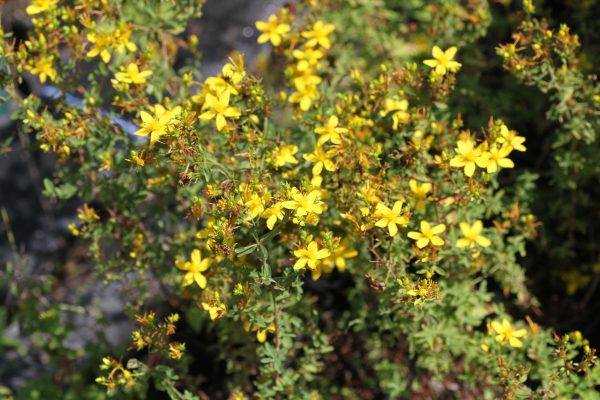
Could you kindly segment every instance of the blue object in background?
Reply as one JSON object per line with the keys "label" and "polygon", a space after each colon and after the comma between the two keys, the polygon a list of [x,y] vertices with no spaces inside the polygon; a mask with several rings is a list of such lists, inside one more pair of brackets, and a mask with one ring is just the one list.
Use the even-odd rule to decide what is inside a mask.
{"label": "blue object in background", "polygon": [[[61,90],[54,86],[50,85],[42,85],[37,95],[44,101],[50,103],[59,101],[63,96],[68,105],[82,110],[85,106],[82,98],[69,93],[63,94]],[[143,136],[133,135],[140,128],[136,124],[122,117],[113,115],[109,111],[102,109],[98,111],[101,116],[106,117],[113,123],[121,128],[130,138],[133,142],[145,142],[149,139]]]}

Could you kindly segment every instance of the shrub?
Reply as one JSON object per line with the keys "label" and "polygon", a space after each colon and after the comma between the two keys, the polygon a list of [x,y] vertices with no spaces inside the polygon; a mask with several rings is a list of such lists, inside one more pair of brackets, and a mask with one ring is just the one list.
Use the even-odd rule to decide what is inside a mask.
{"label": "shrub", "polygon": [[[9,36],[3,46],[4,84],[19,108],[15,115],[23,130],[34,135],[41,149],[56,156],[56,175],[44,181],[45,195],[54,201],[81,200],[77,223],[68,227],[73,235],[88,244],[98,280],[123,282],[130,316],[137,324],[129,351],[98,347],[81,355],[64,344],[70,327],[61,323],[61,304],[36,304],[34,292],[15,279],[15,266],[6,272],[20,301],[10,317],[28,322],[27,332],[53,337],[37,345],[51,357],[53,380],[34,381],[20,388],[18,395],[33,399],[33,393],[56,393],[56,398],[103,398],[105,393],[116,398],[145,398],[157,390],[173,399],[251,398],[594,398],[600,379],[594,350],[579,331],[560,335],[534,322],[537,299],[530,293],[524,269],[519,265],[528,241],[536,239],[541,224],[532,213],[536,175],[524,169],[512,173],[531,141],[512,127],[504,115],[476,115],[464,104],[477,80],[457,82],[462,74],[477,75],[477,62],[463,59],[463,47],[471,51],[493,21],[487,1],[305,1],[290,5],[256,24],[259,42],[272,46],[272,54],[250,69],[241,54],[233,54],[216,76],[199,76],[198,37],[182,33],[189,19],[199,17],[202,2],[145,0],[140,2],[35,0],[27,9],[36,32],[12,48]],[[578,38],[564,25],[556,30],[536,15],[532,2],[524,1],[524,10],[508,13],[521,21],[513,39],[496,50],[510,74],[550,95],[548,119],[560,125],[555,137],[553,181],[566,193],[597,176],[597,142],[599,86],[577,66]],[[83,99],[79,106],[63,96],[46,105],[36,94],[21,98],[13,85],[27,73]],[[95,384],[87,382],[76,366],[86,362],[100,364]],[[548,215],[573,224],[561,202]],[[181,49],[188,51],[183,65],[175,62]],[[134,130],[122,120],[134,121]]]}

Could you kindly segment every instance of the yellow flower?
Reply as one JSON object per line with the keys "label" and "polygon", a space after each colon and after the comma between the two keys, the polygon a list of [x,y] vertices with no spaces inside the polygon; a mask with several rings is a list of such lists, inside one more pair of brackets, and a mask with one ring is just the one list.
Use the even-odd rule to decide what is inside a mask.
{"label": "yellow flower", "polygon": [[411,140],[412,144],[418,149],[422,149],[427,150],[430,148],[433,141],[434,137],[433,135],[425,135],[425,133],[421,130],[415,130],[413,134],[413,138]]}
{"label": "yellow flower", "polygon": [[458,71],[462,65],[462,64],[453,60],[458,48],[454,47],[455,46],[449,48],[445,51],[443,51],[437,46],[433,46],[432,53],[433,59],[428,59],[423,61],[424,64],[430,67],[435,69],[436,74],[441,75],[445,75],[447,71],[454,72]]}
{"label": "yellow flower", "polygon": [[514,168],[514,162],[507,157],[512,152],[512,148],[508,146],[504,146],[500,148],[494,145],[487,151],[488,158],[487,169],[487,173],[493,173],[497,171],[498,167],[507,168]]}
{"label": "yellow flower", "polygon": [[315,86],[322,82],[322,78],[311,71],[304,71],[303,73],[294,77],[293,82],[297,90],[301,90],[302,86]]}
{"label": "yellow flower", "polygon": [[226,313],[227,309],[225,305],[221,303],[215,302],[205,303],[207,302],[202,302],[201,305],[204,310],[208,312],[211,320],[214,320],[221,317]]}
{"label": "yellow flower", "polygon": [[346,259],[356,257],[359,253],[354,249],[350,248],[350,244],[348,239],[344,239],[333,251],[330,257],[325,260],[329,261],[335,265],[340,272],[344,271],[346,266]]}
{"label": "yellow flower", "polygon": [[308,48],[304,50],[296,49],[292,52],[293,57],[299,60],[296,66],[297,70],[302,72],[318,66],[320,58],[323,58],[324,54],[321,50],[312,48]]}
{"label": "yellow flower", "polygon": [[98,155],[99,160],[104,162],[100,168],[99,167],[99,172],[106,171],[110,170],[112,167],[112,153],[110,152],[105,152]]}
{"label": "yellow flower", "polygon": [[258,329],[256,335],[256,337],[259,343],[263,343],[266,341],[268,332],[269,333],[273,333],[275,332],[275,328],[274,324],[270,324],[266,329]]}
{"label": "yellow flower", "polygon": [[294,265],[294,270],[304,269],[307,265],[311,269],[315,269],[318,261],[326,258],[330,256],[331,252],[327,249],[319,249],[318,245],[315,241],[311,241],[306,248],[302,248],[294,251],[294,254],[298,259]]}
{"label": "yellow flower", "polygon": [[133,26],[128,24],[122,24],[114,33],[114,46],[119,53],[123,53],[127,50],[133,52],[137,50],[137,45],[129,39],[133,30]]}
{"label": "yellow flower", "polygon": [[112,32],[107,34],[98,34],[91,32],[86,35],[88,41],[93,44],[92,46],[86,55],[87,57],[92,58],[100,55],[100,56],[104,63],[108,63],[112,57],[109,50],[114,40]]}
{"label": "yellow flower", "polygon": [[516,151],[525,152],[527,148],[522,144],[526,141],[525,137],[519,136],[517,132],[513,130],[509,130],[506,125],[502,124],[500,132],[500,137],[497,138],[497,143],[501,144],[505,144],[511,147]]}
{"label": "yellow flower", "polygon": [[169,359],[170,358],[176,360],[180,359],[183,356],[185,348],[185,345],[180,343],[169,343],[168,348]]}
{"label": "yellow flower", "polygon": [[228,91],[224,91],[215,96],[207,93],[203,109],[207,108],[210,109],[199,116],[200,119],[207,120],[216,119],[216,126],[218,131],[222,131],[225,126],[227,125],[226,118],[231,118],[236,119],[240,117],[241,113],[238,108],[229,105],[230,95]]}
{"label": "yellow flower", "polygon": [[246,75],[244,64],[244,59],[242,54],[238,52],[239,53],[234,54],[228,63],[224,65],[221,72],[222,76],[235,85],[239,84]]}
{"label": "yellow flower", "polygon": [[402,225],[400,226],[406,227],[409,221],[408,217],[406,215],[402,215],[402,211],[403,201],[396,201],[392,209],[388,208],[385,204],[381,203],[381,202],[376,205],[376,217],[381,218],[374,225],[381,228],[388,228],[389,233],[392,237],[396,235],[398,231],[397,225]]}
{"label": "yellow flower", "polygon": [[122,67],[120,72],[115,73],[115,77],[117,81],[122,83],[129,84],[142,84],[146,82],[146,78],[152,74],[151,70],[140,71],[138,65],[135,63],[129,63],[126,67]]}
{"label": "yellow flower", "polygon": [[130,153],[131,159],[126,159],[126,161],[136,164],[138,166],[144,166],[145,164],[145,160],[144,160],[142,152],[138,154],[136,151],[132,150]]}
{"label": "yellow flower", "polygon": [[245,201],[244,205],[248,210],[248,216],[245,220],[250,220],[255,218],[261,214],[264,210],[264,201],[265,201],[264,197],[254,193],[250,197],[247,201]]}
{"label": "yellow flower", "polygon": [[87,34],[87,40],[93,45],[85,56],[92,58],[99,55],[105,64],[111,61],[112,55],[110,50],[116,50],[120,53],[124,53],[127,49],[132,52],[138,49],[134,42],[130,41],[130,37],[133,29],[131,25],[123,24],[120,27],[114,30],[101,32],[91,32]]}
{"label": "yellow flower", "polygon": [[321,192],[318,190],[314,190],[305,195],[301,193],[297,188],[293,188],[291,194],[292,200],[282,202],[282,206],[287,209],[295,210],[295,215],[298,217],[304,216],[310,213],[321,214],[325,208],[325,204],[320,200],[321,196]]}
{"label": "yellow flower", "polygon": [[320,127],[315,129],[315,133],[316,133],[322,136],[318,139],[318,144],[321,145],[330,140],[333,144],[341,144],[341,135],[347,133],[349,129],[338,127],[339,121],[338,116],[332,115],[329,119],[326,126]]}
{"label": "yellow flower", "polygon": [[331,46],[329,35],[335,30],[335,26],[332,24],[327,24],[321,21],[318,21],[314,23],[312,30],[302,32],[302,37],[309,39],[305,46],[310,47],[315,47],[318,45],[324,48],[329,49]]}
{"label": "yellow flower", "polygon": [[492,327],[497,334],[495,338],[496,341],[503,344],[508,342],[511,347],[520,348],[523,344],[519,338],[524,338],[527,333],[525,329],[521,329],[515,330],[511,324],[505,319],[503,319],[502,322],[494,321],[491,323]]}
{"label": "yellow flower", "polygon": [[338,246],[337,248],[333,250],[331,255],[317,263],[316,268],[311,270],[311,278],[314,280],[318,280],[321,276],[323,272],[331,273],[336,266],[339,272],[345,271],[346,259],[356,257],[359,253],[355,250],[350,248],[350,244],[348,239],[344,239]]}
{"label": "yellow flower", "polygon": [[464,237],[459,239],[456,243],[456,247],[459,248],[467,247],[472,248],[476,244],[483,247],[487,247],[491,245],[491,241],[480,234],[483,228],[483,224],[481,220],[477,220],[471,225],[466,222],[461,222],[459,226],[462,233]]}
{"label": "yellow flower", "polygon": [[158,140],[162,136],[168,133],[175,117],[181,112],[181,108],[178,106],[171,110],[167,110],[160,104],[156,104],[153,109],[153,115],[145,111],[140,111],[140,117],[142,120],[139,130],[134,133],[135,135],[142,136],[146,136],[150,135],[150,143],[152,144]]}
{"label": "yellow flower", "polygon": [[199,249],[194,249],[191,254],[190,261],[183,262],[177,259],[176,266],[182,270],[187,272],[184,277],[182,285],[185,287],[190,285],[195,282],[202,289],[206,288],[207,284],[207,278],[201,273],[208,269],[213,260],[209,258],[202,259],[201,254]]}
{"label": "yellow flower", "polygon": [[29,15],[33,15],[41,13],[50,10],[56,6],[59,0],[32,0],[31,4],[26,9],[26,13]]}
{"label": "yellow flower", "polygon": [[297,164],[298,160],[294,156],[298,151],[298,147],[295,145],[286,144],[276,148],[273,152],[271,157],[272,163],[275,167],[282,167],[288,164]]}
{"label": "yellow flower", "polygon": [[77,210],[78,212],[78,219],[83,222],[86,223],[94,223],[92,222],[97,221],[101,218],[99,216],[94,209],[88,206],[87,203],[84,203],[83,208]]}
{"label": "yellow flower", "polygon": [[230,93],[230,95],[239,95],[238,85],[246,75],[243,58],[239,55],[235,60],[231,59],[230,62],[224,65],[221,72],[221,76],[212,77],[208,77],[205,81],[202,91],[199,95],[193,96],[192,100],[196,102],[204,102],[205,95],[209,92],[215,95],[221,92],[226,91]]}
{"label": "yellow flower", "polygon": [[333,149],[326,151],[324,151],[322,147],[317,144],[315,148],[313,153],[304,154],[303,157],[306,160],[315,164],[312,169],[313,175],[320,175],[324,167],[328,171],[332,172],[336,170],[336,167],[334,163],[331,159],[333,157],[337,154],[337,151]]}
{"label": "yellow flower", "polygon": [[423,301],[435,299],[439,298],[439,288],[436,282],[429,278],[419,280],[420,281],[411,283],[408,279],[404,285],[404,286],[408,286],[406,293],[409,296],[413,298],[414,304],[418,304],[423,302]]}
{"label": "yellow flower", "polygon": [[314,83],[310,83],[305,80],[295,80],[295,84],[297,91],[291,94],[289,98],[289,103],[298,103],[302,111],[306,111],[309,110],[314,100],[319,97],[319,93]]}
{"label": "yellow flower", "polygon": [[443,224],[439,224],[435,226],[431,227],[427,221],[420,221],[420,232],[412,231],[407,234],[408,237],[416,241],[417,247],[421,249],[429,245],[430,243],[434,246],[441,246],[445,243],[443,239],[437,236],[442,233],[446,230],[446,226]]}
{"label": "yellow flower", "polygon": [[269,230],[272,230],[277,220],[283,220],[284,214],[282,207],[283,207],[282,203],[276,203],[264,211],[261,215],[261,217],[267,219],[266,223]]}
{"label": "yellow flower", "polygon": [[453,167],[464,168],[464,172],[467,177],[472,177],[475,171],[476,165],[482,168],[487,167],[488,163],[487,155],[483,153],[479,145],[476,149],[472,140],[468,139],[466,140],[458,140],[456,150],[458,154],[450,160],[450,166]]}
{"label": "yellow flower", "polygon": [[278,19],[276,15],[271,15],[268,20],[268,22],[260,21],[256,21],[256,27],[259,31],[263,32],[258,38],[257,42],[261,44],[270,41],[273,46],[276,47],[280,45],[282,40],[291,29],[289,25],[285,23],[279,23]]}
{"label": "yellow flower", "polygon": [[239,93],[237,89],[227,81],[221,77],[208,77],[204,83],[203,89],[213,93],[227,92],[231,95],[238,95]]}
{"label": "yellow flower", "polygon": [[381,202],[381,200],[378,195],[377,193],[377,189],[371,186],[370,182],[368,180],[364,185],[359,188],[359,190],[358,195],[364,199],[366,201],[370,203],[377,203]]}
{"label": "yellow flower", "polygon": [[53,81],[55,81],[57,76],[57,71],[53,68],[54,56],[47,56],[37,61],[35,66],[33,67],[28,66],[27,68],[32,74],[39,75],[40,82],[43,84],[46,82],[47,78],[49,78]]}
{"label": "yellow flower", "polygon": [[392,113],[393,128],[395,131],[400,123],[407,123],[410,119],[410,114],[407,112],[409,104],[406,99],[399,100],[393,99],[385,99],[384,104],[384,110],[380,111],[380,116],[385,117],[388,113]]}
{"label": "yellow flower", "polygon": [[72,235],[74,236],[78,236],[82,233],[81,232],[76,226],[74,223],[72,223],[68,225],[68,228]]}
{"label": "yellow flower", "polygon": [[415,209],[418,213],[424,210],[426,205],[428,196],[427,195],[432,189],[432,185],[429,181],[422,184],[420,184],[414,179],[409,179],[409,185],[410,189],[414,196],[415,201]]}
{"label": "yellow flower", "polygon": [[[252,326],[252,331],[256,331],[256,337],[259,343],[263,343],[266,341],[268,333],[274,333],[275,331],[275,327],[273,323],[271,323],[268,327],[264,329],[260,329],[260,327],[256,324]],[[244,329],[249,332],[251,324],[247,322],[244,326]]]}

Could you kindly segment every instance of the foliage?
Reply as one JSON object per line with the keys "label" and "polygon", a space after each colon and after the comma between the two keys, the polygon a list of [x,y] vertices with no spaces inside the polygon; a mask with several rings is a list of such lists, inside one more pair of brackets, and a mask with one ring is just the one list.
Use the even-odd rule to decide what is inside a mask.
{"label": "foliage", "polygon": [[[101,348],[73,351],[64,344],[72,326],[61,322],[64,305],[35,302],[55,281],[32,284],[18,277],[19,257],[9,263],[0,284],[20,300],[0,317],[18,320],[34,339],[35,346],[50,356],[53,372],[20,388],[15,397],[94,398],[119,398],[145,398],[157,390],[173,399],[228,398],[410,398],[414,397],[505,398],[595,398],[600,379],[595,352],[579,331],[559,335],[531,320],[539,300],[531,294],[520,258],[526,256],[526,243],[538,237],[540,222],[533,214],[536,173],[518,167],[532,140],[507,123],[511,116],[485,114],[482,125],[474,127],[460,96],[478,84],[460,77],[484,68],[468,56],[493,23],[492,6],[483,0],[389,1],[302,1],[257,23],[258,41],[273,46],[272,54],[251,70],[241,54],[233,54],[217,76],[201,77],[197,69],[199,54],[193,50],[185,65],[174,68],[178,49],[192,49],[199,38],[183,35],[188,19],[200,16],[202,1],[75,1],[37,0],[28,8],[35,30],[26,42],[2,44],[3,83],[19,107],[15,115],[23,130],[35,137],[41,149],[56,155],[56,176],[44,182],[45,195],[54,201],[82,200],[77,223],[70,226],[71,234],[88,244],[97,279],[125,283],[129,314],[138,323],[129,351]],[[563,24],[556,30],[536,15],[532,2],[524,1],[524,10],[507,13],[518,21],[511,43],[493,43],[508,73],[548,97],[547,119],[559,126],[550,140],[554,164],[550,177],[562,199],[598,177],[598,84],[578,64],[579,39]],[[83,99],[81,107],[62,98],[49,105],[33,94],[21,99],[12,83],[29,74]],[[588,228],[573,214],[577,202],[552,206],[547,221],[558,220],[557,235],[572,229],[582,234]],[[75,362],[100,365],[88,383],[84,372],[69,376]],[[575,232],[558,252],[575,252],[581,241]],[[222,370],[215,384],[199,365],[207,363]],[[127,131],[116,117],[134,120],[138,130]],[[591,207],[594,198],[579,198]]]}

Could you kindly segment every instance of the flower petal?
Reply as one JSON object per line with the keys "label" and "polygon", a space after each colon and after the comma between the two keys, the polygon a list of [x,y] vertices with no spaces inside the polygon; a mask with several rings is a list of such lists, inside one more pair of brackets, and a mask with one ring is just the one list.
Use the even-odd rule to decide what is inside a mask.
{"label": "flower petal", "polygon": [[461,248],[468,247],[471,243],[470,239],[462,238],[457,240],[456,245],[457,248]]}
{"label": "flower petal", "polygon": [[416,244],[418,248],[422,249],[423,248],[427,246],[429,244],[430,240],[426,238],[422,238],[422,239],[417,240]]}
{"label": "flower petal", "polygon": [[469,162],[468,164],[467,162],[464,168],[464,172],[467,177],[472,177],[474,173],[475,169],[475,163],[473,162]]}
{"label": "flower petal", "polygon": [[523,344],[522,341],[513,336],[512,335],[509,339],[509,342],[512,347],[518,348],[522,347]]}
{"label": "flower petal", "polygon": [[395,223],[391,222],[388,225],[388,230],[391,237],[392,235],[392,237],[396,235],[398,231],[397,225]]}
{"label": "flower petal", "polygon": [[491,241],[488,239],[482,236],[477,236],[474,240],[478,243],[477,244],[483,247],[488,247],[491,245]]}
{"label": "flower petal", "polygon": [[423,236],[421,232],[411,231],[407,233],[407,237],[412,238],[410,239],[418,240],[422,238]]}
{"label": "flower petal", "polygon": [[456,54],[457,50],[457,47],[453,46],[449,48],[443,53],[448,60],[452,60]]}
{"label": "flower petal", "polygon": [[294,270],[299,270],[305,268],[307,261],[307,259],[306,258],[302,258],[298,260],[297,260],[293,267]]}
{"label": "flower petal", "polygon": [[194,279],[198,286],[203,289],[206,288],[207,284],[207,280],[205,276],[203,274],[199,273],[195,273],[194,275]]}
{"label": "flower petal", "polygon": [[444,245],[445,241],[441,238],[437,236],[432,236],[431,239],[431,243],[435,246],[440,246]]}
{"label": "flower petal", "polygon": [[446,229],[446,228],[445,224],[439,224],[435,226],[431,229],[431,230],[433,234],[439,234],[445,231]]}

